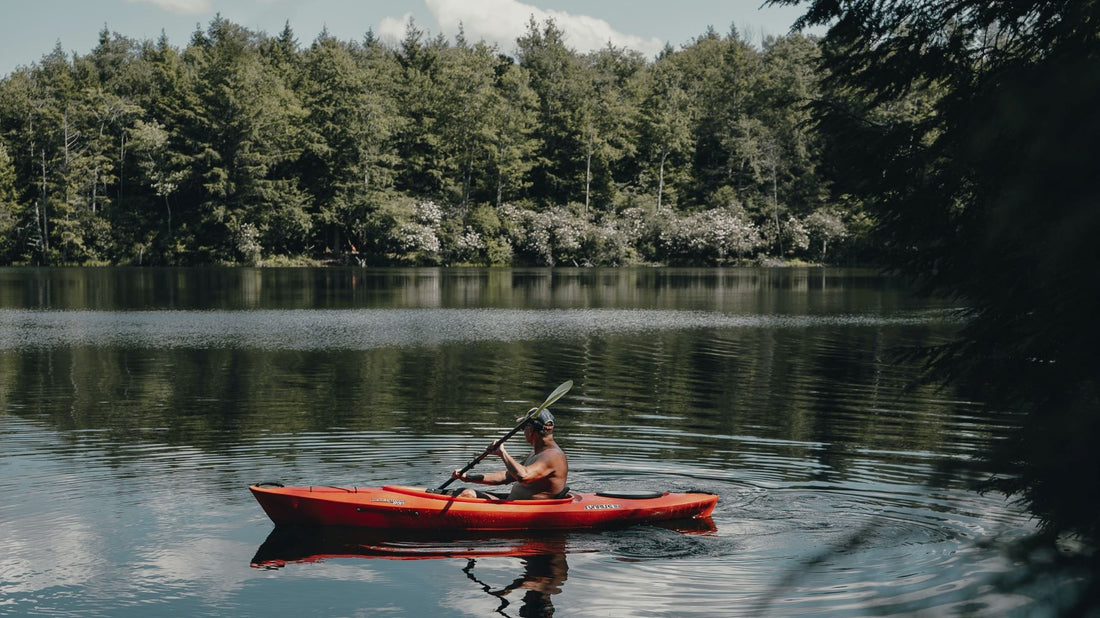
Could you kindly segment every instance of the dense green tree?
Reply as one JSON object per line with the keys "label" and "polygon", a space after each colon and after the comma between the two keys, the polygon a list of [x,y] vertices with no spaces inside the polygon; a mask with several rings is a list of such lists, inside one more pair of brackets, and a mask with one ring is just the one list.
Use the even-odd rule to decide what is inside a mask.
{"label": "dense green tree", "polygon": [[392,185],[395,160],[390,139],[398,126],[390,95],[385,88],[392,74],[384,51],[375,43],[362,48],[340,42],[323,32],[305,54],[303,79],[301,88],[305,106],[309,112],[303,137],[304,148],[300,162],[303,184],[312,192],[323,228],[320,240],[328,250],[340,250],[359,220],[366,214],[374,196]]}
{"label": "dense green tree", "polygon": [[740,39],[735,29],[724,39],[712,27],[673,59],[680,69],[695,112],[692,125],[695,158],[693,164],[693,185],[690,196],[697,201],[704,201],[722,186],[732,186],[737,190],[742,201],[749,202],[752,196],[745,193],[746,154],[735,149],[737,138],[746,119],[751,117],[750,99],[759,69],[759,52]]}
{"label": "dense green tree", "polygon": [[488,148],[487,184],[496,189],[493,202],[498,208],[505,198],[518,198],[531,186],[527,175],[535,164],[534,157],[539,142],[533,137],[538,121],[538,98],[530,87],[527,72],[507,58],[498,59],[496,84],[484,119]]}
{"label": "dense green tree", "polygon": [[606,208],[613,200],[619,164],[624,158],[634,155],[637,139],[632,130],[637,107],[635,89],[636,77],[645,65],[639,53],[609,46],[587,56],[578,76],[578,85],[573,89],[572,122],[584,161],[584,182],[583,189],[585,213],[589,211],[594,194]]}
{"label": "dense green tree", "polygon": [[45,257],[42,251],[45,240],[41,228],[43,223],[35,163],[38,159],[41,122],[37,111],[40,106],[37,95],[39,89],[32,70],[24,68],[17,71],[0,83],[0,142],[5,143],[5,154],[9,157],[13,178],[14,202],[24,204],[24,209],[13,208],[7,215],[13,218],[3,241],[4,253],[0,256],[5,262],[42,261]]}
{"label": "dense green tree", "polygon": [[[172,231],[172,199],[185,175],[183,171],[170,165],[172,155],[169,149],[169,134],[163,125],[154,120],[147,123],[138,119],[130,130],[130,142],[131,156],[136,159],[138,169],[142,172],[145,183],[163,204],[165,220],[165,237],[170,239]],[[158,225],[147,231],[146,237],[135,239],[134,249],[138,264],[144,263],[146,251],[150,249]]]}
{"label": "dense green tree", "polygon": [[0,256],[10,256],[16,253],[21,239],[20,227],[24,224],[24,208],[17,198],[16,185],[17,181],[13,161],[9,154],[6,146],[0,141]]}
{"label": "dense green tree", "polygon": [[813,39],[797,34],[792,34],[784,37],[769,37],[764,43],[758,80],[754,89],[753,104],[753,116],[771,131],[775,154],[771,177],[773,208],[778,200],[778,192],[782,190],[784,202],[801,216],[818,207],[825,200],[826,190],[815,168],[819,157],[817,140],[811,126],[810,105],[818,96],[816,64],[819,56],[817,44]]}
{"label": "dense green tree", "polygon": [[399,186],[413,188],[424,195],[450,198],[459,194],[460,160],[456,155],[454,127],[447,124],[449,119],[444,112],[459,107],[455,93],[448,93],[439,73],[443,70],[448,44],[442,37],[426,38],[424,32],[410,19],[407,25],[406,34],[397,53],[399,68],[396,81],[396,97],[403,118],[400,128],[395,136],[398,157],[401,163],[398,179]]}
{"label": "dense green tree", "polygon": [[531,173],[532,193],[538,196],[555,196],[564,201],[571,201],[579,194],[576,179],[584,177],[583,148],[578,142],[573,123],[576,119],[575,109],[578,87],[583,87],[579,76],[581,64],[575,52],[566,46],[564,35],[553,20],[548,19],[541,28],[532,17],[524,36],[517,39],[519,64],[529,73],[531,86],[539,99],[539,122],[536,134],[539,146]]}
{"label": "dense green tree", "polygon": [[447,50],[439,80],[442,90],[449,95],[446,101],[450,109],[443,109],[440,131],[448,143],[448,148],[456,158],[459,177],[454,195],[449,197],[466,213],[473,193],[479,189],[481,196],[488,197],[492,180],[486,177],[490,172],[487,162],[494,149],[499,131],[495,131],[490,115],[497,112],[499,98],[496,94],[498,61],[495,49],[481,43],[471,46],[460,36],[458,44]]}
{"label": "dense green tree", "polygon": [[[144,112],[131,129],[130,139],[138,139],[130,153],[136,163],[137,173],[128,194],[133,195],[134,205],[125,210],[134,229],[132,233],[131,259],[139,263],[147,263],[147,256],[152,263],[177,263],[188,260],[186,254],[193,241],[194,222],[190,220],[193,209],[184,207],[200,197],[192,166],[196,145],[191,138],[199,101],[194,83],[195,75],[178,50],[170,45],[166,36],[162,34],[156,42],[144,45],[139,53],[146,68],[143,87],[136,90],[135,97]],[[174,203],[180,212],[174,217]]]}
{"label": "dense green tree", "polygon": [[683,165],[685,161],[691,158],[691,128],[692,114],[690,98],[685,89],[681,72],[673,65],[670,53],[666,52],[645,75],[644,90],[640,107],[639,136],[640,146],[645,154],[647,170],[656,177],[657,209],[662,210],[666,194],[666,177],[673,165]]}
{"label": "dense green tree", "polygon": [[196,72],[198,103],[189,139],[196,147],[192,162],[200,187],[195,222],[202,234],[197,250],[208,257],[228,255],[247,262],[259,261],[266,245],[279,251],[294,254],[310,236],[311,223],[305,194],[286,165],[297,157],[299,145],[297,139],[304,112],[295,94],[289,89],[284,77],[269,69],[258,52],[255,37],[250,32],[219,17],[212,22],[205,36],[198,36],[185,58]]}

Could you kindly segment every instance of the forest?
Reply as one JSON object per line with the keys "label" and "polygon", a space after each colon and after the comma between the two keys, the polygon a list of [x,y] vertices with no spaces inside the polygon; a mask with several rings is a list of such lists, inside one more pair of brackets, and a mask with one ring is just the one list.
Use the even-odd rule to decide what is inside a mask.
{"label": "forest", "polygon": [[322,31],[309,46],[300,45],[289,23],[277,36],[254,32],[218,16],[180,49],[165,40],[135,41],[104,27],[91,53],[66,55],[60,47],[0,80],[0,264],[80,265],[321,264],[402,265],[529,265],[720,264],[855,260],[866,250],[870,219],[858,201],[832,195],[820,161],[827,146],[811,122],[809,102],[820,96],[819,41],[799,34],[766,38],[759,48],[743,40],[733,26],[724,36],[711,28],[678,50],[668,47],[655,59],[613,45],[592,53],[576,53],[554,21],[530,22],[513,50],[430,34],[410,20],[402,41],[386,45],[368,31],[362,41],[340,41]]}

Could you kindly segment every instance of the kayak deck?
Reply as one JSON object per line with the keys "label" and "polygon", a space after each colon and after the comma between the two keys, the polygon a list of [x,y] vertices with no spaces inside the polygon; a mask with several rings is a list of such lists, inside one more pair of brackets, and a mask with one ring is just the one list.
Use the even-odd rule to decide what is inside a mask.
{"label": "kayak deck", "polygon": [[275,525],[342,526],[413,530],[491,530],[574,529],[608,527],[647,522],[709,517],[719,498],[715,494],[663,492],[651,494],[575,493],[563,498],[542,500],[491,500],[479,498],[462,498],[432,492],[427,489],[395,485],[350,488],[319,486],[286,487],[263,485],[250,485],[250,490]]}

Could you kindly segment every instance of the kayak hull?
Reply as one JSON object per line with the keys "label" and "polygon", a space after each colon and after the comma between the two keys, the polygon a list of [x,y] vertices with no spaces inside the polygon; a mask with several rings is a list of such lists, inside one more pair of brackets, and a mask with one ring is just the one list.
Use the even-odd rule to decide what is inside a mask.
{"label": "kayak hull", "polygon": [[462,498],[434,493],[422,488],[391,485],[379,487],[294,487],[251,485],[250,489],[262,508],[277,526],[340,526],[398,530],[556,530],[612,527],[638,523],[709,517],[719,498],[713,494],[664,492],[650,496],[621,494],[577,493],[560,499],[542,500],[489,500],[477,498]]}

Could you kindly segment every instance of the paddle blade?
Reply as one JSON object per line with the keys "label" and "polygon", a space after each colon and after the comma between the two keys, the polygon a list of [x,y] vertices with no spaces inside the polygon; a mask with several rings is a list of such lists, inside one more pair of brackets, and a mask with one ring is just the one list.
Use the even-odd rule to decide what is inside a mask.
{"label": "paddle blade", "polygon": [[531,408],[528,412],[516,419],[517,422],[524,423],[538,416],[541,412],[559,399],[571,389],[573,382],[570,380],[562,384],[550,394],[544,402],[540,406]]}
{"label": "paddle blade", "polygon": [[539,407],[534,410],[533,414],[529,414],[529,418],[532,418],[544,409],[548,407],[564,395],[573,387],[573,380],[568,380],[555,389]]}

